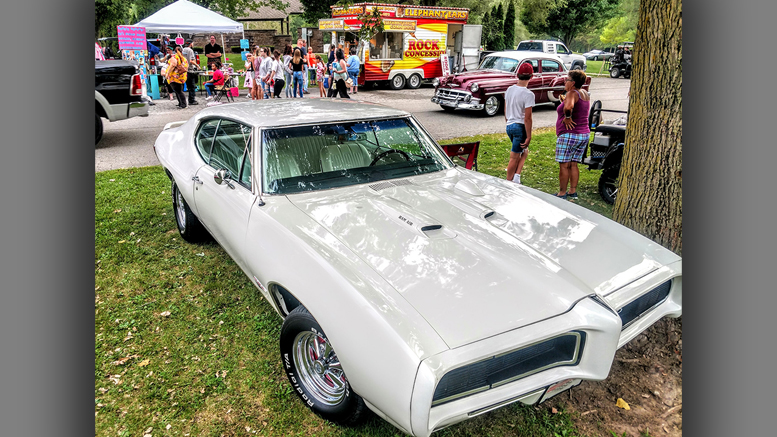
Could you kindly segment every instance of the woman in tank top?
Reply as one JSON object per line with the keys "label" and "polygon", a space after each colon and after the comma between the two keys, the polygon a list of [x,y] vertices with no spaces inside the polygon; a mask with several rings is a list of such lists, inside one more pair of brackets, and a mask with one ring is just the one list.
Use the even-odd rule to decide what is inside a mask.
{"label": "woman in tank top", "polygon": [[590,135],[590,130],[588,124],[588,116],[590,104],[590,96],[582,87],[586,81],[586,74],[580,70],[570,70],[566,79],[565,84],[566,94],[561,96],[562,102],[557,108],[556,133],[558,137],[556,147],[556,161],[560,164],[559,177],[559,191],[555,196],[560,198],[574,200],[578,199],[577,188],[579,177],[578,163],[582,161],[583,154],[588,143]]}

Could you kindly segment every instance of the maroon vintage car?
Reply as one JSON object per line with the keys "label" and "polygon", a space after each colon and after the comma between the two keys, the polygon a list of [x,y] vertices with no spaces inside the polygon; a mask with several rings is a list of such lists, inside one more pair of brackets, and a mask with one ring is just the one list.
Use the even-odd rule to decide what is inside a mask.
{"label": "maroon vintage car", "polygon": [[[534,92],[536,104],[551,103],[557,106],[559,102],[559,95],[564,94],[564,83],[568,70],[557,55],[528,51],[502,51],[487,55],[476,70],[449,75],[434,79],[435,93],[431,101],[440,105],[445,111],[451,111],[457,108],[482,111],[485,115],[492,116],[498,113],[503,107],[503,100],[506,89],[517,82],[517,68],[523,62],[531,63],[534,68],[534,75],[527,87]],[[588,90],[591,80],[589,76],[583,88]]]}

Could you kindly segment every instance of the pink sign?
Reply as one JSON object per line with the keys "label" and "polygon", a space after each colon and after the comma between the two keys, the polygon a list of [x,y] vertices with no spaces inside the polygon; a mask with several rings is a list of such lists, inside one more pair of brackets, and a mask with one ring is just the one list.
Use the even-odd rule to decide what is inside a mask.
{"label": "pink sign", "polygon": [[126,26],[117,26],[119,49],[122,50],[147,50],[146,32],[144,27]]}

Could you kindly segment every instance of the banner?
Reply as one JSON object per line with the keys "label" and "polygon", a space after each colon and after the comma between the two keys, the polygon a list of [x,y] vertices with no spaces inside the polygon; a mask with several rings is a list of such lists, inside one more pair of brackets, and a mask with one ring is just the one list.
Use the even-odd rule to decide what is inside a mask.
{"label": "banner", "polygon": [[447,76],[451,74],[450,66],[449,61],[449,56],[446,54],[442,54],[440,57],[441,64],[442,70],[442,74],[443,76]]}
{"label": "banner", "polygon": [[397,20],[383,19],[384,31],[407,32],[416,32],[416,20]]}
{"label": "banner", "polygon": [[319,19],[319,30],[329,30],[327,31],[344,30],[345,23],[343,19]]}
{"label": "banner", "polygon": [[146,32],[144,27],[128,26],[117,26],[119,50],[147,50]]}
{"label": "banner", "polygon": [[240,39],[240,48],[243,49],[249,49],[249,40],[247,39]]}

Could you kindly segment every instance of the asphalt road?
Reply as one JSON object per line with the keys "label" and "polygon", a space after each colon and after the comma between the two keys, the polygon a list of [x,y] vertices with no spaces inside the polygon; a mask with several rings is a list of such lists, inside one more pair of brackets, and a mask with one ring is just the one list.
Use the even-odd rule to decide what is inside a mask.
{"label": "asphalt road", "polygon": [[[176,108],[177,102],[165,99],[155,101],[156,105],[150,107],[149,117],[138,117],[111,123],[104,119],[104,136],[95,150],[95,171],[159,165],[153,150],[154,141],[165,125],[170,122],[188,119],[204,106],[205,99],[197,94],[201,104],[183,109]],[[437,140],[480,134],[504,132],[505,125],[502,112],[493,117],[485,117],[470,111],[445,112],[430,101],[434,90],[429,84],[415,90],[392,90],[383,88],[364,90],[350,97],[356,100],[378,103],[411,112]],[[597,77],[592,79],[590,92],[593,100],[601,100],[605,109],[627,110],[628,104],[628,92],[631,80],[621,78]],[[534,128],[555,125],[556,113],[551,105],[539,105],[533,112]],[[244,96],[248,91],[241,88],[241,97],[236,98],[237,102],[251,102]],[[305,97],[318,96],[318,89],[310,88],[311,94]]]}

